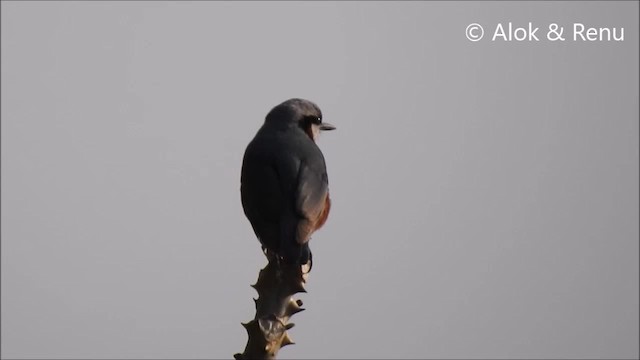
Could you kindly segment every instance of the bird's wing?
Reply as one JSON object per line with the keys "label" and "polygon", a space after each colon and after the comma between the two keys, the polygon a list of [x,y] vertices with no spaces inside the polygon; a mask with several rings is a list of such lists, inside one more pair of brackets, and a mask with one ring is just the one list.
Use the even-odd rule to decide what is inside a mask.
{"label": "bird's wing", "polygon": [[303,160],[300,164],[297,181],[297,187],[295,201],[295,209],[297,213],[301,218],[298,224],[296,239],[298,243],[303,243],[307,242],[310,235],[317,227],[322,217],[326,218],[326,210],[328,210],[328,180],[327,175],[323,161],[315,164],[317,166],[311,166]]}
{"label": "bird's wing", "polygon": [[260,241],[265,247],[273,249],[277,248],[279,241],[278,215],[281,211],[282,203],[282,195],[279,189],[279,184],[276,170],[269,165],[264,153],[258,144],[252,141],[247,148],[244,156],[241,174],[241,199],[244,212],[251,224],[256,235]]}

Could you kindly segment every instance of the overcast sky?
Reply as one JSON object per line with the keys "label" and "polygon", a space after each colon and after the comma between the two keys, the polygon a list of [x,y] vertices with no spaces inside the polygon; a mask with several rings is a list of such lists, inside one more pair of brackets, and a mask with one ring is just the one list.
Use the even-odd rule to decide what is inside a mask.
{"label": "overcast sky", "polygon": [[[307,310],[293,317],[292,339],[298,344],[282,349],[280,358],[638,358],[638,306],[639,182],[638,1],[531,2],[171,2],[30,2],[3,1],[1,7],[1,181],[2,358],[228,358],[244,349],[247,334],[240,324],[254,317],[252,284],[266,261],[240,205],[239,180],[243,151],[272,107],[291,96],[315,101],[336,129],[318,140],[327,162],[333,207],[327,225],[313,236],[314,265],[303,300]],[[624,30],[624,41],[572,41],[573,23]],[[491,41],[497,25],[538,29],[538,41]],[[484,37],[473,43],[464,33],[472,22],[484,26]],[[549,41],[546,34],[551,24],[563,26],[565,41]]]}

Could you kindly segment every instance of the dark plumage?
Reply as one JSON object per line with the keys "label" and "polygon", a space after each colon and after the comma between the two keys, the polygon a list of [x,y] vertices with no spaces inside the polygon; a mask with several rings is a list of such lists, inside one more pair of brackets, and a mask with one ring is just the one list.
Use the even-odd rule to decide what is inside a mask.
{"label": "dark plumage", "polygon": [[305,264],[312,258],[308,243],[312,233],[324,224],[328,216],[331,202],[329,196],[327,171],[323,155],[315,142],[320,131],[336,129],[332,125],[323,123],[320,109],[312,102],[301,99],[290,99],[274,107],[267,115],[264,123],[246,149],[243,160],[241,176],[241,198],[244,211],[263,247],[279,256],[285,263]]}

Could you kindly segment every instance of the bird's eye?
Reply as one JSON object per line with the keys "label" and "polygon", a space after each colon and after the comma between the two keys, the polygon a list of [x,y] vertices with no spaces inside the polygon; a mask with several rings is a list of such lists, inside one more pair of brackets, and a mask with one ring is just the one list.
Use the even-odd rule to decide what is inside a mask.
{"label": "bird's eye", "polygon": [[308,116],[307,115],[306,120],[310,123],[318,125],[322,123],[322,121],[321,117],[313,116]]}

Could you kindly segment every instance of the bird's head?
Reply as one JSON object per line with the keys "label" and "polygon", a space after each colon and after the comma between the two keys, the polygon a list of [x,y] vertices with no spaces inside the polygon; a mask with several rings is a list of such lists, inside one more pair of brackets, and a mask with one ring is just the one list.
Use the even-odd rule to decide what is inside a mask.
{"label": "bird's head", "polygon": [[314,142],[317,139],[321,131],[334,130],[335,126],[322,122],[322,113],[318,106],[313,102],[306,100],[297,98],[293,98],[282,103],[273,108],[268,114],[264,122],[267,123],[285,127],[294,126],[301,128]]}

